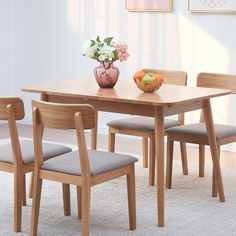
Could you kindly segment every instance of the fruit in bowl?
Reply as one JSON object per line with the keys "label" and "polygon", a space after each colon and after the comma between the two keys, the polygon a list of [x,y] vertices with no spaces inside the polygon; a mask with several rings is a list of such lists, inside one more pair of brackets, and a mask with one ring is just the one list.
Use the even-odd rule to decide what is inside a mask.
{"label": "fruit in bowl", "polygon": [[155,91],[156,90],[161,87],[161,86],[164,81],[164,79],[162,75],[157,73],[149,72],[145,73],[145,72],[141,70],[141,71],[136,72],[133,78],[138,88],[145,92],[146,92],[150,93]]}

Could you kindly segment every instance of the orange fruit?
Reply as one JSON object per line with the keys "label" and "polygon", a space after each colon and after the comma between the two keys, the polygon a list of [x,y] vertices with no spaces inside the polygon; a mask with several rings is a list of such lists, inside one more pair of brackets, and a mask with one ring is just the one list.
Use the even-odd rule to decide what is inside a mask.
{"label": "orange fruit", "polygon": [[141,81],[144,76],[145,76],[145,72],[143,71],[140,71],[136,72],[133,78],[134,78],[134,81]]}
{"label": "orange fruit", "polygon": [[163,77],[161,74],[154,74],[152,78],[154,79],[152,80],[158,80],[160,84],[160,85],[164,82],[164,78]]}

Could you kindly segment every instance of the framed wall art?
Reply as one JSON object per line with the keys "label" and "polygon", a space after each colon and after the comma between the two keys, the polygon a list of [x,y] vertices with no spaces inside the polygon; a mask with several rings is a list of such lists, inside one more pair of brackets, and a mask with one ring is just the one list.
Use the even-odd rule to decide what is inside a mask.
{"label": "framed wall art", "polygon": [[138,12],[145,11],[152,11],[167,12],[171,12],[173,9],[173,0],[126,0],[126,10],[131,11],[140,11]]}
{"label": "framed wall art", "polygon": [[200,12],[205,13],[203,12],[216,13],[236,13],[236,0],[188,0],[188,10],[192,12]]}

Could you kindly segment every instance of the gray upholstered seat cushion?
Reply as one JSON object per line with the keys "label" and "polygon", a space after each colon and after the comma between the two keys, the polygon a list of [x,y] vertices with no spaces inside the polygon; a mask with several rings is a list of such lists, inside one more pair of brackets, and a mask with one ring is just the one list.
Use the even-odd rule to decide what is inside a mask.
{"label": "gray upholstered seat cushion", "polygon": [[[184,125],[173,127],[166,130],[167,134],[190,135],[188,136],[198,136],[202,138],[207,138],[207,133],[206,128],[204,123],[197,123],[195,124]],[[236,135],[236,126],[233,126],[216,124],[214,125],[216,137],[217,141],[218,140],[234,135]]]}
{"label": "gray upholstered seat cushion", "polygon": [[[63,154],[67,153],[72,151],[72,149],[66,146],[58,144],[47,143],[43,142],[43,154],[44,160]],[[34,161],[34,147],[33,140],[20,140],[21,151],[24,164],[28,164]],[[0,145],[0,161],[9,163],[13,163],[12,147],[10,141],[9,143]]]}
{"label": "gray upholstered seat cushion", "polygon": [[[119,128],[130,129],[134,130],[147,131],[154,131],[155,129],[154,118],[150,117],[143,117],[135,116],[133,117],[115,120],[108,122],[107,125],[112,127]],[[180,124],[178,120],[170,119],[165,119],[164,121],[164,125],[165,129],[175,126],[181,125]]]}
{"label": "gray upholstered seat cushion", "polygon": [[[98,175],[102,173],[116,169],[127,165],[132,164],[138,161],[138,159],[132,156],[128,155],[114,153],[92,150],[88,150],[88,154],[91,172],[91,175],[94,176]],[[53,158],[49,160],[45,161],[41,168],[46,170],[50,170],[79,176],[81,175],[80,160],[78,151],[74,151],[69,153]]]}

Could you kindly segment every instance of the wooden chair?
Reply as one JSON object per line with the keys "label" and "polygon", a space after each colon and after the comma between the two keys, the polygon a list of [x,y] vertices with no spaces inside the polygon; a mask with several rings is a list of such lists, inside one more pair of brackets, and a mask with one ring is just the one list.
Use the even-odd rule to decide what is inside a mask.
{"label": "wooden chair", "polygon": [[[155,129],[154,118],[148,117],[135,116],[133,117],[125,118],[108,122],[107,124],[109,127],[108,150],[113,153],[115,149],[115,134],[122,134],[142,137],[143,159],[143,167],[146,168],[148,167],[148,139],[149,141],[149,185],[152,186],[154,185],[155,173]],[[186,86],[187,82],[187,73],[180,71],[159,70],[153,69],[144,69],[145,72],[151,72],[158,73],[163,75],[165,80],[164,83],[169,84],[177,85]],[[184,114],[179,114],[178,120],[167,118],[166,117],[164,121],[165,129],[175,126],[177,126],[184,123]],[[186,175],[188,174],[187,160],[186,155],[186,148],[185,144],[181,142],[180,144],[181,150],[182,162],[183,174]]]}
{"label": "wooden chair", "polygon": [[[0,120],[7,120],[8,122],[10,136],[10,140],[8,143],[0,144],[0,171],[9,172],[14,174],[14,231],[17,232],[21,231],[22,205],[26,205],[26,197],[25,178],[25,174],[34,170],[34,146],[32,140],[23,140],[19,138],[17,128],[16,120],[22,120],[25,114],[23,101],[19,98],[15,97],[7,98],[0,98]],[[48,143],[43,143],[43,158],[48,159],[53,157],[57,155],[64,154],[72,150],[66,146]],[[68,206],[65,200],[64,209],[66,213]],[[68,197],[65,191],[64,199],[66,200]],[[65,184],[64,189],[66,189],[69,187]]]}
{"label": "wooden chair", "polygon": [[[173,149],[174,141],[178,141],[183,142],[199,144],[199,176],[203,177],[204,175],[205,145],[209,145],[207,133],[205,125],[203,122],[204,120],[203,113],[201,113],[200,123],[185,125],[174,127],[167,129],[167,154],[166,177],[166,187],[171,189],[172,177]],[[201,87],[212,88],[219,88],[232,90],[233,93],[236,93],[236,75],[223,74],[207,73],[199,73],[197,80],[197,86]],[[228,143],[236,142],[236,126],[216,124],[214,126],[219,153],[220,155],[220,146]],[[213,196],[217,196],[216,189],[213,177],[213,188],[212,192]]]}
{"label": "wooden chair", "polygon": [[[37,233],[39,212],[41,193],[42,180],[46,179],[63,183],[76,185],[78,192],[79,218],[82,218],[82,236],[89,236],[89,230],[90,195],[91,187],[109,180],[125,175],[127,176],[129,220],[130,230],[136,229],[136,214],[135,191],[134,163],[139,160],[131,156],[111,153],[93,150],[87,150],[84,132],[84,129],[92,129],[95,124],[95,112],[93,107],[89,105],[65,104],[61,104],[32,101],[33,111],[34,136],[35,146],[35,172],[33,196],[32,217],[30,235],[36,235]],[[52,128],[71,129],[76,129],[78,146],[78,150],[46,161],[42,159],[42,136],[40,127],[47,126]]]}

